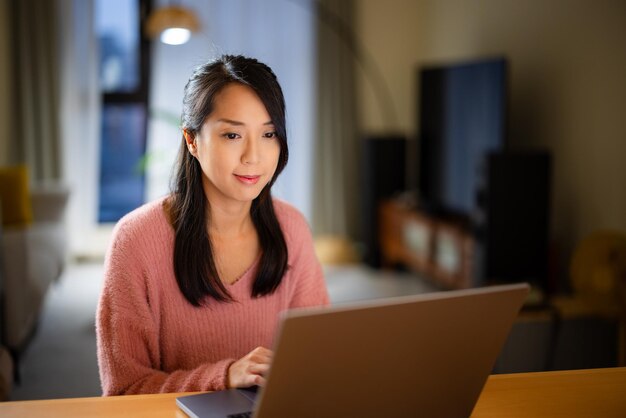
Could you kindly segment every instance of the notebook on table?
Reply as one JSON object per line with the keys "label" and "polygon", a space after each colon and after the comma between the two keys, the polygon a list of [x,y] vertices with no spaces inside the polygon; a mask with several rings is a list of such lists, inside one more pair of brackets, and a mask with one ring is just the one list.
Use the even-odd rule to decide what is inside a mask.
{"label": "notebook on table", "polygon": [[442,417],[466,417],[470,415],[517,315],[529,291],[528,284],[514,284],[374,300],[331,307],[291,310],[283,316],[266,385],[256,393],[254,389],[237,389],[179,397],[176,404],[188,415],[195,418],[237,418],[247,416],[262,418],[404,417],[409,416]]}

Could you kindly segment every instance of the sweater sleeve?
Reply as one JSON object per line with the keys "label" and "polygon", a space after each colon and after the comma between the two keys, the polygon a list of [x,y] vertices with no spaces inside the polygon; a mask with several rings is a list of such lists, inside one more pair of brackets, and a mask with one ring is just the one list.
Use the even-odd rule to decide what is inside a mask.
{"label": "sweater sleeve", "polygon": [[168,373],[160,369],[161,357],[159,339],[159,325],[157,316],[152,313],[146,283],[148,270],[144,267],[150,255],[143,252],[147,247],[142,241],[142,232],[121,222],[116,229],[105,265],[104,284],[99,302],[96,321],[99,371],[104,396],[127,394],[220,390],[225,388],[227,372],[234,359],[226,359],[213,363],[203,364],[191,370],[178,370]]}
{"label": "sweater sleeve", "polygon": [[288,249],[292,255],[289,267],[295,286],[293,296],[290,302],[290,308],[306,307],[313,306],[324,306],[329,304],[329,297],[323,272],[322,267],[315,253],[311,231],[306,221],[302,215],[294,209],[293,215],[288,225],[291,245]]}

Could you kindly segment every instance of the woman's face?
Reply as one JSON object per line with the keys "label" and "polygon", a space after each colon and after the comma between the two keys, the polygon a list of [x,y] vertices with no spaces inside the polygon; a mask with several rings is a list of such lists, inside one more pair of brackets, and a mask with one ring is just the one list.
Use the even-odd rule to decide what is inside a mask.
{"label": "woman's face", "polygon": [[203,173],[203,185],[205,193],[211,204],[251,203],[271,180],[277,167],[280,151],[280,144],[271,119],[262,101],[250,87],[236,83],[231,83],[225,87],[216,95],[212,112],[202,125],[201,129],[194,138],[185,134],[189,151],[199,160]]}

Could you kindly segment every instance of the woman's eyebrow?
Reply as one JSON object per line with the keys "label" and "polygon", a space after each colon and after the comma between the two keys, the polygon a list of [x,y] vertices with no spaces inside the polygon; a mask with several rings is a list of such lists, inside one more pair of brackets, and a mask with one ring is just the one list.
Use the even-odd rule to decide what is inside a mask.
{"label": "woman's eyebrow", "polygon": [[[237,126],[243,126],[247,125],[243,122],[225,118],[221,118],[216,121],[229,124]],[[273,125],[273,122],[271,121],[267,121],[269,122],[266,122],[262,125]]]}
{"label": "woman's eyebrow", "polygon": [[244,122],[229,119],[223,118],[217,120],[220,122],[238,126],[242,126],[246,124]]}

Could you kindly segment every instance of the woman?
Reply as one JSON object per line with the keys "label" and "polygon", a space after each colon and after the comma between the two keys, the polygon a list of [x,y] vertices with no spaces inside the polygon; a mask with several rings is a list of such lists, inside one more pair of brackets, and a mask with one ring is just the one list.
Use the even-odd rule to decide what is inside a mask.
{"label": "woman", "polygon": [[271,350],[280,312],[290,308],[328,304],[328,296],[320,265],[314,254],[310,231],[302,215],[288,204],[272,199],[270,189],[288,159],[284,98],[276,77],[269,67],[253,59],[237,56],[224,56],[196,69],[185,87],[182,118],[182,140],[173,192],[167,197],[145,205],[127,215],[117,224],[105,264],[105,281],[97,313],[98,362],[104,395],[215,390],[264,384],[272,355]]}

